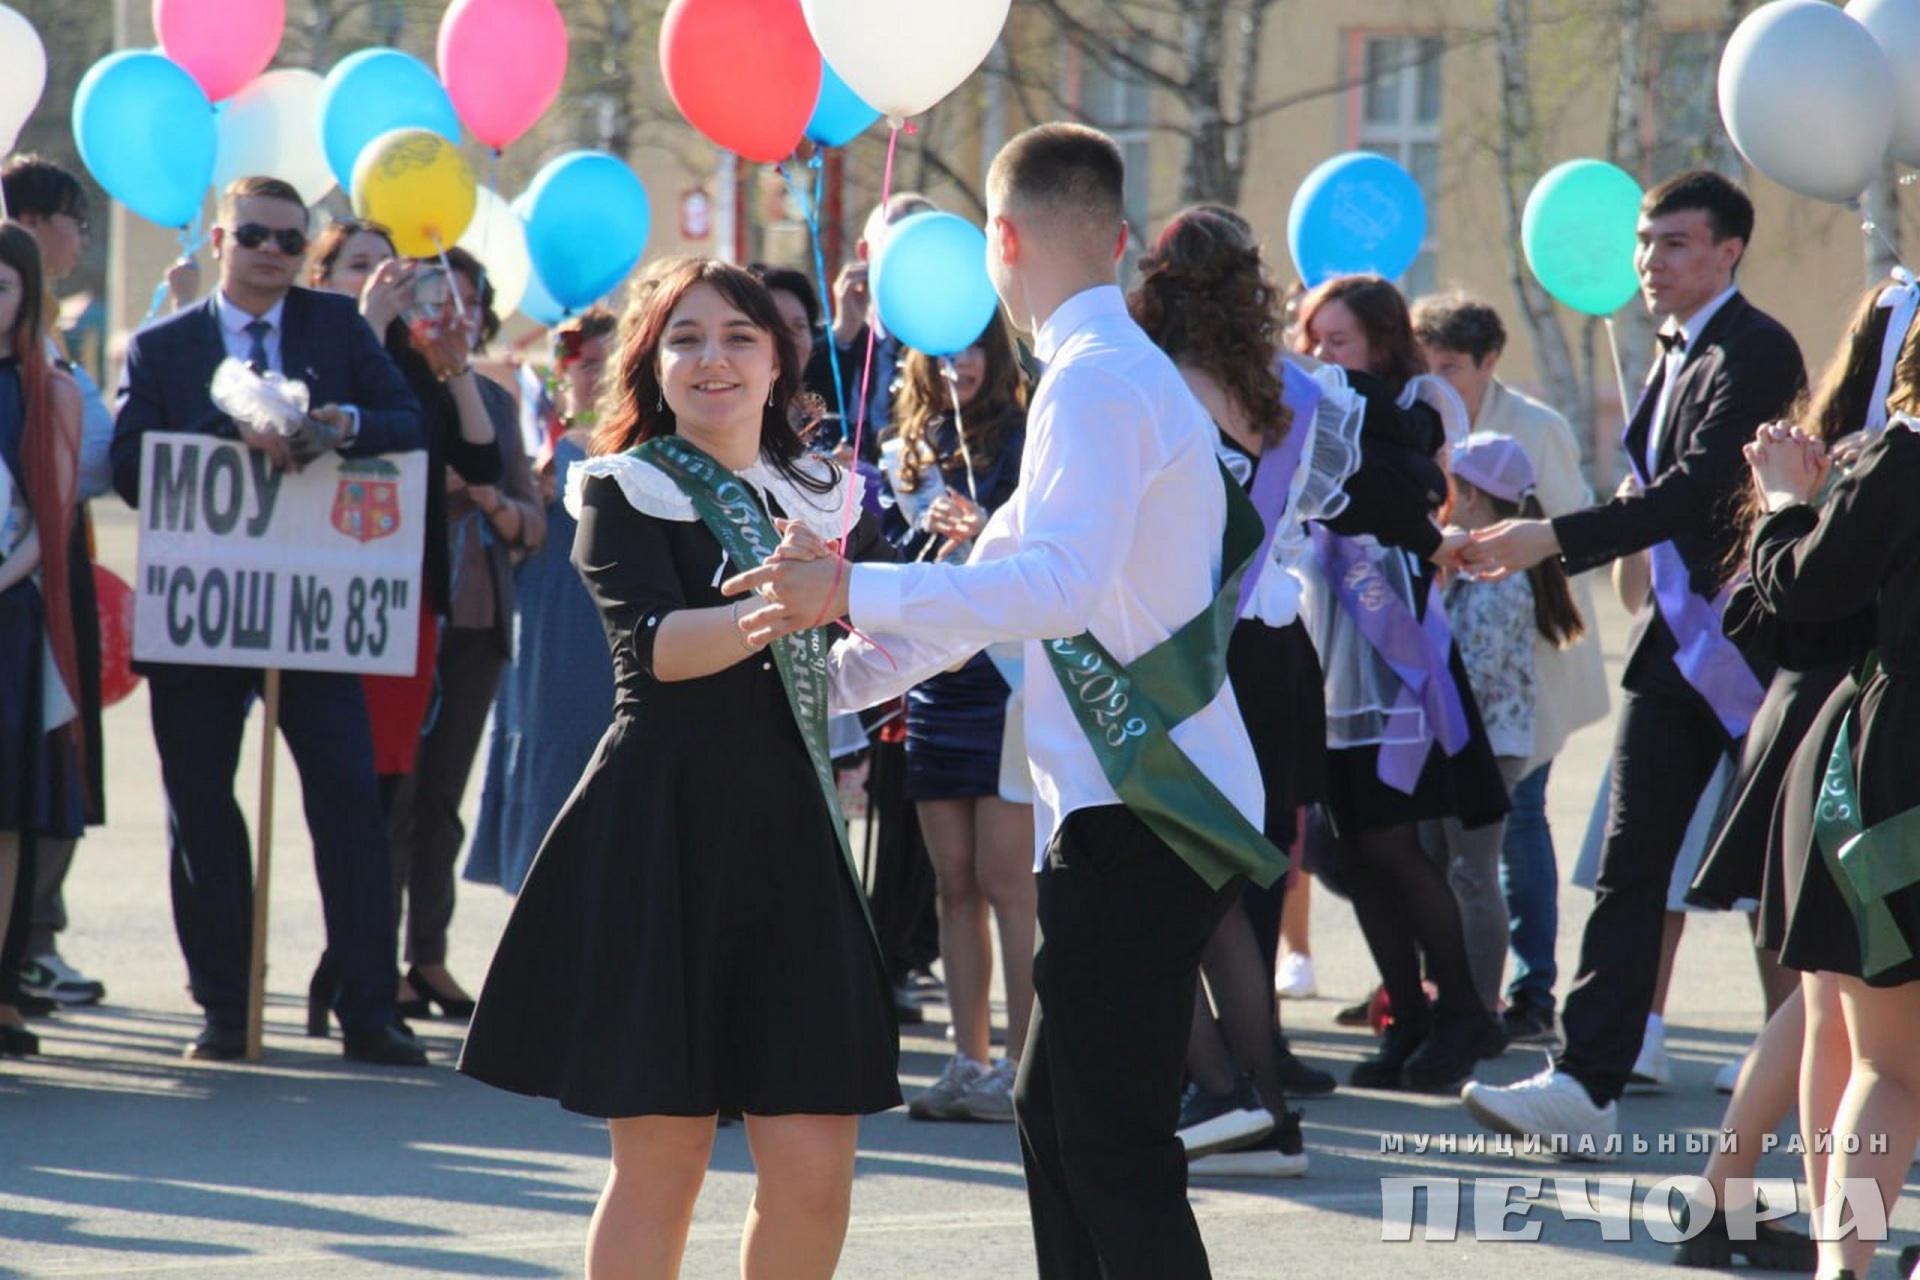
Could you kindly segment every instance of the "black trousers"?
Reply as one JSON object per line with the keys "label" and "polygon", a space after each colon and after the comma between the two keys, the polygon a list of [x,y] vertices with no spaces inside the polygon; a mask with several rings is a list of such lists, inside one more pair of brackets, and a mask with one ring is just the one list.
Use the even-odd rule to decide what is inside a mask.
{"label": "black trousers", "polygon": [[1611,763],[1611,797],[1593,908],[1584,931],[1577,975],[1561,1011],[1567,1046],[1555,1065],[1580,1080],[1601,1106],[1621,1096],[1640,1048],[1657,981],[1668,887],[1677,856],[1700,796],[1730,744],[1721,725],[1700,697],[1630,691],[1624,693]]}
{"label": "black trousers", "polygon": [[1038,919],[1042,941],[1034,962],[1036,1006],[1014,1094],[1041,1280],[1203,1280],[1210,1275],[1206,1251],[1187,1201],[1187,1164],[1177,1125],[1200,955],[1216,926],[1240,895],[1239,880],[1214,891],[1126,808],[1116,805],[1074,811],[1057,830],[1038,882]]}
{"label": "black trousers", "polygon": [[455,905],[455,865],[467,834],[459,813],[471,770],[506,662],[492,629],[448,627],[442,632],[437,660],[438,695],[431,722],[422,735],[412,772],[399,781],[386,821],[392,868],[395,921],[405,915],[403,958],[412,964],[443,965],[446,960],[449,928]]}
{"label": "black trousers", "polygon": [[[212,1026],[236,1030],[245,1026],[253,893],[248,826],[234,789],[248,709],[262,686],[260,670],[157,665],[148,671],[152,722],[168,804],[174,918],[194,997]],[[280,730],[299,773],[326,928],[327,948],[340,980],[335,1010],[348,1031],[394,1024],[398,975],[386,839],[373,760],[371,729],[358,675],[287,670],[281,677]]]}

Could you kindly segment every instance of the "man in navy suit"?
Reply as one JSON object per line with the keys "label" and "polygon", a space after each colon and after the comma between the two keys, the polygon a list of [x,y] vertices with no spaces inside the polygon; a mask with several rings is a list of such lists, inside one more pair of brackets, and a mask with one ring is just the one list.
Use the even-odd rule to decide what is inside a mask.
{"label": "man in navy suit", "polygon": [[1693,171],[1668,179],[1647,194],[1641,210],[1637,264],[1647,305],[1664,320],[1655,366],[1622,442],[1641,483],[1607,503],[1553,519],[1509,521],[1478,535],[1461,555],[1467,569],[1492,574],[1520,571],[1557,553],[1572,574],[1648,549],[1653,563],[1653,604],[1636,621],[1628,652],[1611,771],[1611,797],[1595,900],[1583,937],[1578,977],[1564,1005],[1565,1048],[1549,1072],[1504,1089],[1470,1082],[1462,1095],[1471,1114],[1491,1128],[1518,1136],[1565,1137],[1578,1155],[1583,1140],[1602,1153],[1617,1134],[1617,1106],[1641,1047],[1660,963],[1667,888],[1688,824],[1718,762],[1744,733],[1771,673],[1753,671],[1721,632],[1717,598],[1745,528],[1734,512],[1748,479],[1742,450],[1760,426],[1784,415],[1805,382],[1801,355],[1790,333],[1742,296],[1733,277],[1753,232],[1754,210],[1745,193],[1717,172]]}
{"label": "man in navy suit", "polygon": [[[208,389],[217,366],[230,355],[307,383],[316,418],[339,432],[338,452],[353,458],[425,447],[419,405],[350,298],[292,287],[303,260],[308,211],[297,191],[279,179],[242,178],[227,188],[210,242],[221,285],[208,299],[136,334],[130,343],[112,451],[115,487],[131,505],[140,504],[142,435],[148,431],[203,433],[241,441],[283,468],[290,464],[286,438],[232,421],[213,405]],[[153,727],[168,801],[173,907],[193,996],[205,1011],[206,1027],[185,1051],[189,1058],[232,1059],[244,1054],[252,908],[248,831],[233,789],[244,723],[264,674],[257,669],[147,663]],[[423,1065],[426,1053],[397,1018],[396,936],[389,861],[368,716],[358,675],[288,670],[281,681],[280,726],[300,774],[338,992],[335,1002],[348,1058],[397,1065]]]}

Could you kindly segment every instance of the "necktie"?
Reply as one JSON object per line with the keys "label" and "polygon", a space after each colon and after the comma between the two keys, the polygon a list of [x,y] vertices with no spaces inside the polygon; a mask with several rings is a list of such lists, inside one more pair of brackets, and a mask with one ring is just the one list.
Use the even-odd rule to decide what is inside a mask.
{"label": "necktie", "polygon": [[1665,354],[1670,355],[1676,352],[1683,354],[1687,351],[1687,338],[1683,331],[1662,329],[1655,334]]}
{"label": "necktie", "polygon": [[245,325],[245,332],[251,337],[247,357],[247,363],[256,374],[264,374],[270,370],[270,359],[265,343],[265,337],[272,331],[273,325],[262,319],[256,319]]}

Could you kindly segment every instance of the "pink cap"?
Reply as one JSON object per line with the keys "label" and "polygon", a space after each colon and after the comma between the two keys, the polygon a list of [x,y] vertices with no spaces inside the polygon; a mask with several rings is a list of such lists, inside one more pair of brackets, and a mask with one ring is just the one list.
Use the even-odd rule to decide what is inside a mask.
{"label": "pink cap", "polygon": [[1535,484],[1535,473],[1530,458],[1517,441],[1508,435],[1495,432],[1474,432],[1451,452],[1450,463],[1452,472],[1482,491],[1508,502],[1518,503],[1533,492]]}

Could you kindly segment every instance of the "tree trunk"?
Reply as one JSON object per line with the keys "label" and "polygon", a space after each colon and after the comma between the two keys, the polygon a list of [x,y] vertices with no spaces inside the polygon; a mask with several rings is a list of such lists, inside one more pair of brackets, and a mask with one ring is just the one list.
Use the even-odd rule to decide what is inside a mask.
{"label": "tree trunk", "polygon": [[1237,194],[1227,177],[1227,122],[1223,116],[1221,67],[1224,51],[1225,0],[1209,0],[1189,10],[1183,20],[1183,45],[1189,137],[1182,191],[1183,203],[1233,203]]}
{"label": "tree trunk", "polygon": [[1531,78],[1528,63],[1529,0],[1496,0],[1497,49],[1503,110],[1497,152],[1501,178],[1502,209],[1505,219],[1509,280],[1522,317],[1532,339],[1538,367],[1550,403],[1568,415],[1579,439],[1590,439],[1593,420],[1592,388],[1582,386],[1554,303],[1528,271],[1520,242],[1524,192],[1536,178],[1533,151],[1535,144]]}

